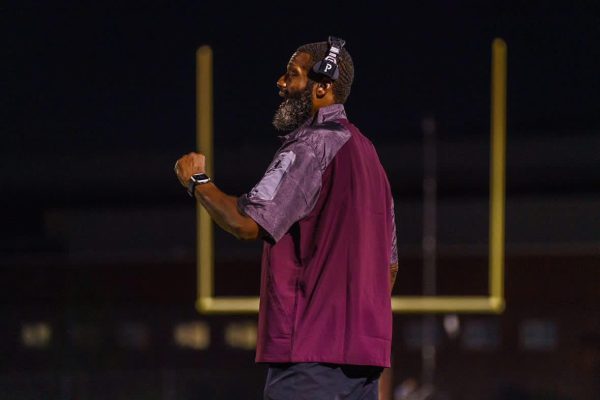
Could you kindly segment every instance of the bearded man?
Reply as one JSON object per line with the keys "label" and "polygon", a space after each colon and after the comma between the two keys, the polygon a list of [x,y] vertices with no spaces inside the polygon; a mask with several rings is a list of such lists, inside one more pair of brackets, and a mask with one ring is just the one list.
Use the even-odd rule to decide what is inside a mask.
{"label": "bearded man", "polygon": [[378,399],[378,380],[383,369],[390,366],[392,323],[390,295],[397,271],[396,233],[393,200],[388,179],[372,143],[349,121],[344,108],[354,77],[353,62],[341,39],[330,37],[329,41],[303,45],[292,55],[285,72],[276,82],[283,100],[273,119],[273,126],[285,135],[280,136],[283,143],[262,179],[247,194],[237,197],[226,195],[206,176],[204,154],[191,153],[180,158],[175,167],[179,181],[205,208],[219,226],[241,240],[263,240],[258,339],[255,362],[269,364],[264,393],[264,399]]}

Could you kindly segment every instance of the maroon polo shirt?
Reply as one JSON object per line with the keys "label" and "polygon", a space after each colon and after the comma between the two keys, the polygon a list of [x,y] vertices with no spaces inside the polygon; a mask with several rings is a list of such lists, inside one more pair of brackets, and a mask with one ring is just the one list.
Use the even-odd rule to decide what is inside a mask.
{"label": "maroon polo shirt", "polygon": [[320,362],[390,367],[392,324],[390,293],[390,265],[397,262],[396,239],[393,203],[389,182],[373,145],[347,118],[342,105],[336,104],[319,110],[316,116],[287,136],[261,181],[247,194],[240,197],[238,204],[240,210],[255,220],[267,234],[264,243],[262,262],[258,339],[256,362]]}

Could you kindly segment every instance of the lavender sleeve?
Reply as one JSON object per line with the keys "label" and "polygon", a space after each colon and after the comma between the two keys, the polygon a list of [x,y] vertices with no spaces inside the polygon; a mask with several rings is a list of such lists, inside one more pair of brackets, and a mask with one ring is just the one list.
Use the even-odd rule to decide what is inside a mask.
{"label": "lavender sleeve", "polygon": [[238,207],[240,211],[250,217],[266,231],[275,242],[279,241],[294,223],[308,215],[316,203],[321,188],[322,178],[321,166],[312,148],[304,142],[294,142],[278,151],[263,177],[250,192],[241,196],[238,200]]}
{"label": "lavender sleeve", "polygon": [[391,208],[391,215],[392,237],[392,243],[391,254],[390,265],[397,264],[398,262],[397,239],[395,219],[395,215],[394,202],[392,197]]}

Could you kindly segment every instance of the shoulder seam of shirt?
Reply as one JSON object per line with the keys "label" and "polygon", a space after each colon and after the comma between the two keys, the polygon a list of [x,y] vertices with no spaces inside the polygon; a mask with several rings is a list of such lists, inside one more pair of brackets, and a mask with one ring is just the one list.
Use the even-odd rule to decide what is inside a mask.
{"label": "shoulder seam of shirt", "polygon": [[[307,135],[302,135],[296,139],[303,143],[310,148],[313,154],[317,159],[318,150],[314,142],[314,141],[309,140],[311,134]],[[337,120],[332,120],[324,122],[326,123],[338,125],[352,136],[350,130],[343,124]],[[328,165],[335,157],[335,154],[330,161],[329,159],[327,165],[321,162],[323,160],[318,160],[321,170],[321,174],[325,171]],[[324,124],[324,123],[314,125],[310,127],[317,127]],[[346,144],[347,140],[346,141],[344,144]]]}

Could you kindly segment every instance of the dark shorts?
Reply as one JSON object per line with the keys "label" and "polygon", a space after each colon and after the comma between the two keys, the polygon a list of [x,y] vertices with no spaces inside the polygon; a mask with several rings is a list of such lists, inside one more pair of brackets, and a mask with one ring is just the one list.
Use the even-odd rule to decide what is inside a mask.
{"label": "dark shorts", "polygon": [[377,400],[379,378],[384,368],[369,366],[361,366],[315,363],[291,363],[289,364],[270,364],[268,370],[264,393],[264,400]]}

